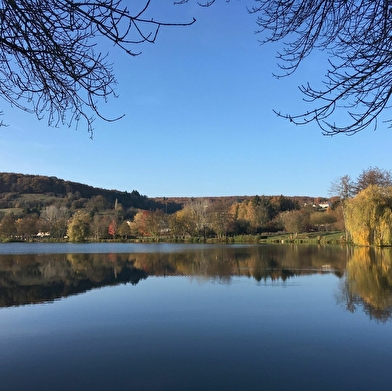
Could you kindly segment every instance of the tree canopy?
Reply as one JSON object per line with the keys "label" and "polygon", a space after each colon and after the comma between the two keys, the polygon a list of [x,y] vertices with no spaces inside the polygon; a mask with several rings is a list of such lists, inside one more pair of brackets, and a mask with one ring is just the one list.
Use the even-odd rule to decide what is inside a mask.
{"label": "tree canopy", "polygon": [[392,187],[392,175],[390,170],[381,169],[377,167],[370,167],[363,170],[358,176],[356,180],[352,180],[349,175],[345,175],[332,182],[330,187],[330,191],[331,195],[335,195],[339,196],[342,200],[346,200],[353,197],[370,186],[374,185],[380,187]]}
{"label": "tree canopy", "polygon": [[[82,117],[87,123],[88,130],[92,135],[94,115],[106,119],[99,109],[99,102],[115,95],[114,87],[116,82],[111,65],[106,54],[101,53],[97,43],[98,35],[131,56],[139,55],[138,45],[145,42],[154,43],[161,27],[172,25],[183,26],[193,24],[195,19],[181,23],[168,23],[145,16],[152,0],[145,0],[143,8],[130,12],[125,1],[117,0],[108,0],[76,2],[69,0],[2,0],[0,8],[0,93],[5,100],[23,110],[36,114],[39,119],[47,115],[49,125],[77,123]],[[304,113],[294,114],[276,113],[296,124],[317,123],[326,136],[341,133],[352,135],[370,126],[376,127],[379,116],[388,106],[392,90],[391,55],[392,6],[389,0],[366,1],[362,0],[317,1],[311,0],[253,0],[253,6],[248,8],[249,13],[257,15],[258,33],[262,34],[261,43],[282,41],[284,46],[278,57],[281,72],[278,77],[291,75],[315,49],[327,51],[329,58],[322,89],[305,82],[300,88],[306,101],[312,103],[312,108]],[[210,7],[216,0],[198,1],[199,6]],[[191,0],[176,0],[175,5],[185,4]],[[342,123],[341,112],[348,118],[347,123]]]}
{"label": "tree canopy", "polygon": [[346,209],[346,227],[351,236],[353,243],[357,245],[366,246],[370,246],[374,245],[379,246],[391,246],[392,242],[392,187],[384,187],[375,185],[371,185],[360,192],[354,198],[347,200],[345,207]]}

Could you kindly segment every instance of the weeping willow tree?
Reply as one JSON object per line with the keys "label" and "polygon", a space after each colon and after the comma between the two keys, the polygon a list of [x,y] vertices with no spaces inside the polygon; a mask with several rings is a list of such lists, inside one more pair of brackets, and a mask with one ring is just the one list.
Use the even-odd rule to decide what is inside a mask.
{"label": "weeping willow tree", "polygon": [[354,244],[364,246],[392,246],[392,187],[384,187],[372,185],[359,193],[353,198],[347,200],[345,204],[346,216],[346,228]]}
{"label": "weeping willow tree", "polygon": [[84,242],[89,234],[90,228],[90,218],[88,214],[82,211],[78,211],[73,217],[68,226],[67,234],[69,238],[69,241],[74,242]]}

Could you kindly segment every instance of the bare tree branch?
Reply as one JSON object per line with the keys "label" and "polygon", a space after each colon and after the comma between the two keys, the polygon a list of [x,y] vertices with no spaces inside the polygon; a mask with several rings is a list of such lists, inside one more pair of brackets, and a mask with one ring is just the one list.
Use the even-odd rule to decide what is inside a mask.
{"label": "bare tree branch", "polygon": [[[258,33],[267,36],[260,41],[262,44],[280,41],[284,42],[284,49],[278,54],[280,73],[277,77],[289,76],[297,70],[300,65],[315,49],[327,51],[330,58],[322,89],[317,89],[306,83],[300,87],[305,101],[313,104],[314,108],[306,112],[295,115],[275,113],[299,125],[316,122],[326,136],[342,133],[352,135],[370,126],[377,128],[377,119],[383,111],[389,109],[392,90],[392,73],[390,69],[392,62],[392,0],[333,0],[329,1],[319,0],[253,0],[256,4],[247,11],[257,16]],[[348,113],[347,125],[341,122],[340,113]],[[211,6],[216,0],[202,2],[202,6]],[[190,0],[183,0],[177,3],[186,3]],[[340,122],[335,124],[334,117]]]}
{"label": "bare tree branch", "polygon": [[[82,1],[60,0],[0,0],[0,95],[12,105],[35,114],[40,118],[47,116],[49,125],[66,124],[70,126],[82,118],[86,120],[88,129],[92,136],[94,115],[109,121],[116,120],[103,117],[98,107],[99,102],[115,96],[114,88],[116,81],[107,54],[102,54],[97,46],[97,37],[105,39],[130,56],[137,56],[141,52],[135,48],[142,43],[154,43],[161,28],[167,26],[185,26],[195,23],[194,19],[187,23],[167,23],[146,17],[151,0],[145,0],[145,6],[132,14],[122,0],[90,0]],[[258,33],[266,36],[260,43],[283,41],[285,46],[278,56],[281,73],[277,77],[290,76],[315,49],[326,51],[330,57],[322,88],[315,88],[307,82],[299,87],[306,101],[314,107],[305,113],[293,114],[275,113],[298,125],[316,122],[325,135],[345,134],[352,135],[370,126],[376,128],[378,116],[389,108],[392,89],[392,73],[389,68],[392,61],[392,0],[330,0],[253,0],[255,5],[247,10],[257,16]],[[197,1],[200,6],[211,7],[216,0]],[[342,123],[339,113],[347,113],[347,124]],[[190,0],[176,0],[173,4],[185,4]]]}
{"label": "bare tree branch", "polygon": [[48,117],[48,124],[53,126],[76,123],[82,118],[86,119],[88,131],[92,137],[94,116],[102,118],[107,121],[113,121],[119,118],[109,119],[102,115],[98,107],[98,101],[106,101],[110,96],[115,97],[114,87],[116,83],[112,67],[108,60],[107,54],[102,54],[97,47],[97,37],[105,39],[132,57],[141,54],[135,47],[142,43],[154,43],[161,27],[170,26],[185,26],[195,23],[194,19],[188,23],[167,23],[144,17],[151,1],[148,0],[143,8],[132,14],[121,0],[90,0],[82,1],[60,0],[2,0],[0,4],[0,95],[12,105],[30,113],[35,113],[38,118]]}

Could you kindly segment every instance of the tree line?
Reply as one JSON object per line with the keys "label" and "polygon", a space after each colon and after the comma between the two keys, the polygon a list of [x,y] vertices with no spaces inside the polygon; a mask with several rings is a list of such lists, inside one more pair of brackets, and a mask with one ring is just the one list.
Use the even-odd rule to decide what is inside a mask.
{"label": "tree line", "polygon": [[[85,241],[142,239],[151,240],[206,240],[211,237],[223,242],[229,237],[244,235],[266,235],[274,233],[289,233],[295,236],[301,232],[328,230],[346,231],[346,241],[363,246],[392,246],[392,175],[390,171],[371,167],[365,170],[353,181],[347,174],[332,182],[330,191],[334,196],[328,199],[315,199],[310,203],[298,197],[271,196],[200,198],[180,199],[172,200],[164,198],[157,200],[149,199],[135,191],[129,193],[94,188],[89,186],[46,177],[17,174],[0,174],[0,190],[15,190],[17,192],[0,192],[0,240],[29,240],[43,238],[58,240]],[[116,198],[112,202],[114,196],[118,194],[131,196],[127,198]],[[75,191],[65,194],[64,189]]]}
{"label": "tree line", "polygon": [[72,209],[60,204],[48,205],[39,210],[32,210],[22,215],[11,213],[3,214],[0,220],[0,239],[5,240],[30,240],[34,238],[48,238],[56,240],[84,241],[141,239],[159,240],[163,238],[177,240],[190,240],[197,238],[204,241],[208,238],[216,238],[220,241],[225,241],[227,237],[239,235],[257,235],[280,232],[296,233],[311,229],[318,230],[339,229],[340,219],[339,208],[333,208],[332,204],[325,210],[314,204],[302,205],[296,200],[283,196],[256,196],[239,201],[218,198],[213,200],[206,198],[189,199],[174,213],[167,212],[165,207],[155,209],[125,208],[117,199],[112,206],[101,196],[93,196],[82,208]]}
{"label": "tree line", "polygon": [[[360,246],[392,246],[392,175],[390,171],[369,166],[354,180],[346,174],[331,184],[330,193],[336,196],[326,199],[315,199],[310,203],[301,202],[297,199],[283,196],[266,196],[214,198],[185,199],[182,203],[167,199],[151,200],[135,191],[131,193],[104,190],[60,180],[54,177],[28,176],[20,174],[0,174],[0,190],[15,190],[15,192],[0,192],[0,241],[43,239],[79,241],[120,240],[162,240],[205,241],[210,238],[215,238],[219,241],[226,241],[229,237],[254,235],[252,239],[274,233],[290,233],[295,237],[300,232],[337,230],[346,232],[346,241]],[[129,198],[116,198],[112,202],[114,195],[129,195]],[[324,201],[323,209],[319,206]],[[65,194],[66,190],[74,191]]]}

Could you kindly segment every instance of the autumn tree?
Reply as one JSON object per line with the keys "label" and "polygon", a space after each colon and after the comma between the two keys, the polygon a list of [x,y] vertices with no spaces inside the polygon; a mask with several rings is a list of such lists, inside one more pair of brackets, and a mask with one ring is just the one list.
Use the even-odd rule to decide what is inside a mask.
{"label": "autumn tree", "polygon": [[281,212],[300,209],[300,205],[299,205],[298,201],[292,199],[281,195],[278,197],[272,197],[270,201],[271,206],[271,210],[273,214],[271,217],[271,219],[275,217],[277,214]]}
{"label": "autumn tree", "polygon": [[[344,175],[332,182],[330,188],[330,195],[339,196],[340,200],[340,204],[344,222],[347,220],[346,204],[348,200],[355,196],[370,186],[383,187],[387,187],[392,186],[392,176],[390,170],[381,169],[377,167],[369,167],[361,172],[355,180],[352,180],[349,175]],[[346,240],[349,240],[349,234],[346,229]]]}
{"label": "autumn tree", "polygon": [[353,198],[347,201],[346,206],[346,227],[351,236],[353,243],[358,245],[369,246],[374,245],[379,246],[388,245],[392,245],[392,187],[384,187],[371,185],[357,195]]}
{"label": "autumn tree", "polygon": [[148,223],[148,211],[144,210],[140,211],[135,215],[133,220],[130,225],[131,231],[132,233],[133,231],[137,237],[139,235],[144,236],[149,234],[147,225]]}
{"label": "autumn tree", "polygon": [[333,224],[333,228],[339,231],[345,231],[345,224],[344,220],[343,207],[341,202],[336,202],[338,203],[332,203],[331,207],[327,209],[326,213],[331,216],[332,216],[334,220],[335,220]]}
{"label": "autumn tree", "polygon": [[228,232],[232,225],[233,220],[229,212],[229,206],[227,202],[221,201],[216,201],[210,205],[209,212],[211,227],[216,234],[219,239],[225,238]]}
{"label": "autumn tree", "polygon": [[108,228],[108,232],[110,236],[114,239],[115,239],[117,233],[118,227],[117,219],[116,218],[112,218],[109,224]]}
{"label": "autumn tree", "polygon": [[150,2],[146,0],[140,9],[130,9],[128,2],[117,0],[85,1],[81,2],[49,0],[10,0],[1,2],[0,11],[0,71],[2,75],[0,83],[0,95],[12,105],[30,113],[34,113],[40,119],[47,115],[48,125],[69,124],[84,119],[87,125],[88,132],[92,135],[94,115],[107,120],[98,107],[99,100],[104,102],[110,97],[115,97],[114,87],[116,82],[112,67],[106,55],[99,50],[97,37],[132,57],[140,54],[139,45],[145,43],[154,43],[161,28],[167,26],[182,26],[192,24],[194,20],[184,23],[166,23],[148,14]]}
{"label": "autumn tree", "polygon": [[168,226],[167,221],[167,215],[161,210],[157,210],[153,211],[149,211],[147,215],[147,230],[151,236],[155,237],[155,238],[159,236],[163,233],[167,231]]}
{"label": "autumn tree", "polygon": [[38,232],[38,216],[35,214],[30,214],[16,220],[16,228],[18,236],[20,236],[22,240],[25,240],[29,241],[31,237],[37,234]]}
{"label": "autumn tree", "polygon": [[81,211],[77,211],[73,217],[68,225],[67,235],[68,235],[70,241],[75,242],[84,242],[90,233],[90,215],[85,212]]}
{"label": "autumn tree", "polygon": [[118,235],[120,235],[123,239],[127,239],[132,233],[131,234],[131,229],[129,224],[127,221],[123,221],[119,226],[117,231]]}
{"label": "autumn tree", "polygon": [[236,235],[240,235],[249,233],[250,229],[250,222],[247,220],[241,217],[240,219],[239,214],[241,203],[239,202],[234,202],[229,208],[229,214],[233,222],[233,233]]}
{"label": "autumn tree", "polygon": [[50,232],[50,235],[55,238],[62,238],[65,236],[67,229],[67,222],[70,216],[69,209],[63,206],[59,207],[54,205],[50,205],[43,209],[40,215],[40,219],[39,223],[41,231]]}
{"label": "autumn tree", "polygon": [[241,203],[237,203],[235,207],[231,210],[235,212],[235,230],[243,231],[246,226],[247,228],[247,233],[255,233],[259,231],[264,227],[277,215],[280,205],[278,200],[273,201],[271,197],[261,196],[256,195],[250,199],[245,200]]}
{"label": "autumn tree", "polygon": [[[245,200],[239,204],[237,214],[237,220],[248,223],[248,232],[246,233],[255,233],[257,230],[258,225],[257,206],[250,200]],[[241,225],[245,225],[247,224],[243,224]]]}
{"label": "autumn tree", "polygon": [[170,216],[169,221],[169,225],[172,235],[177,236],[192,236],[196,231],[196,225],[193,219],[192,211],[189,207],[185,206],[184,208],[178,211],[174,214]]}
{"label": "autumn tree", "polygon": [[0,237],[3,238],[11,238],[17,234],[15,221],[15,217],[13,213],[9,213],[4,215],[0,222]]}
{"label": "autumn tree", "polygon": [[295,210],[283,212],[279,215],[279,217],[283,224],[285,231],[296,235],[301,232],[306,231],[309,225],[309,212],[303,209],[301,210]]}
{"label": "autumn tree", "polygon": [[326,211],[318,211],[311,213],[309,216],[309,224],[317,228],[318,231],[322,230],[327,231],[330,229],[331,225],[337,221],[335,216],[334,215],[334,214],[329,213]]}
{"label": "autumn tree", "polygon": [[392,176],[390,170],[381,169],[377,167],[370,167],[362,171],[359,175],[354,185],[354,189],[356,194],[370,186],[373,185],[384,187],[392,186]]}

